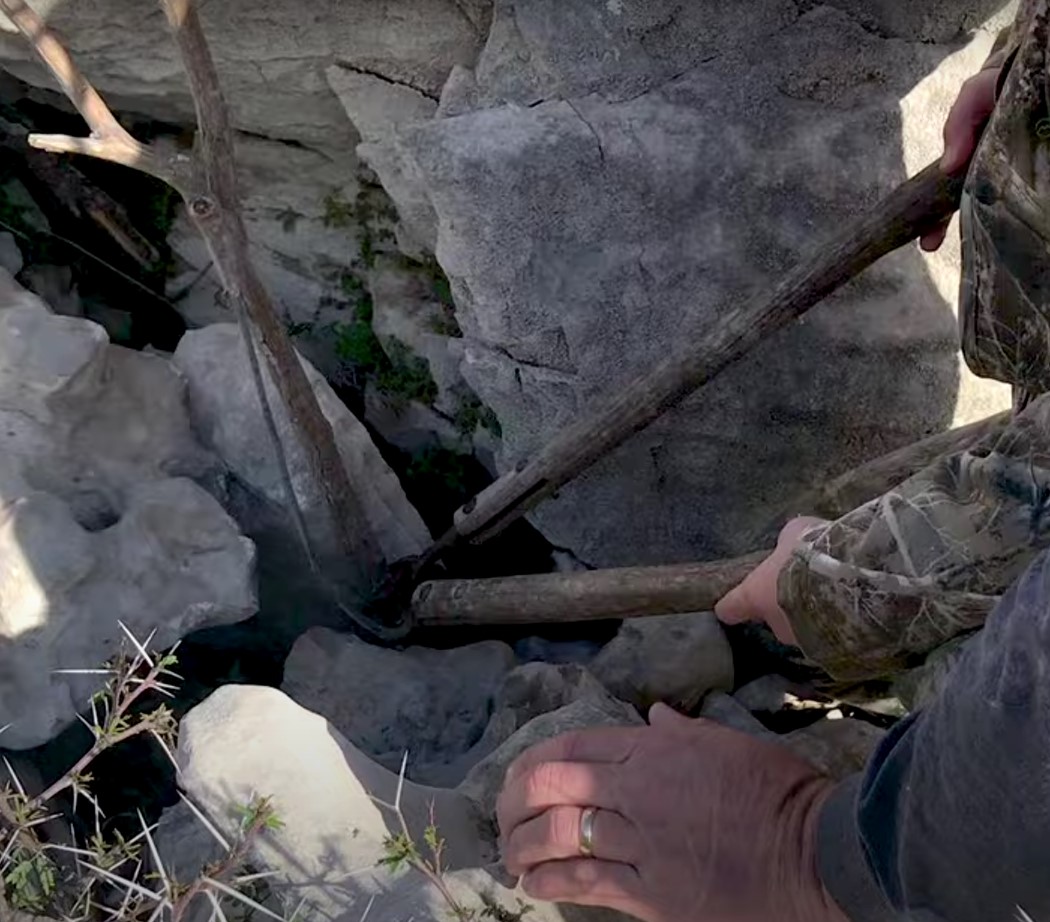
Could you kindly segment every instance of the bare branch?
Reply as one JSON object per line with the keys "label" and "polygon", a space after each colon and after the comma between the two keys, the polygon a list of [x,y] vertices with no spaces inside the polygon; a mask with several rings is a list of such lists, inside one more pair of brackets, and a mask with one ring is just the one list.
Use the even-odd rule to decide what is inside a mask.
{"label": "bare branch", "polygon": [[[232,129],[213,60],[192,0],[160,0],[181,55],[195,103],[199,126],[195,156],[137,141],[121,126],[103,100],[79,70],[58,38],[23,0],[0,0],[0,7],[14,22],[92,129],[89,139],[57,135],[31,135],[29,143],[47,151],[88,155],[147,172],[177,189],[186,202],[190,216],[204,237],[226,291],[239,312],[246,313],[259,330],[274,379],[327,504],[342,556],[337,583],[365,602],[378,582],[383,559],[363,512],[362,502],[350,483],[331,430],[275,306],[252,263],[239,204]],[[301,512],[288,476],[284,477],[297,527],[301,524]],[[284,448],[270,431],[279,462]],[[260,402],[265,406],[265,393],[257,380]],[[314,560],[309,541],[305,541],[307,557]]]}

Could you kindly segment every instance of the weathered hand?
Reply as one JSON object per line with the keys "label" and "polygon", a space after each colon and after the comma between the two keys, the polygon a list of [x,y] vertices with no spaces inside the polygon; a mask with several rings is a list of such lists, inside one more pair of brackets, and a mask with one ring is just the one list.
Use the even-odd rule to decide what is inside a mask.
{"label": "weathered hand", "polygon": [[[833,783],[786,750],[705,720],[690,720],[659,704],[650,711],[650,727],[610,728],[574,733],[543,743],[523,754],[509,769],[498,807],[505,867],[521,877],[525,892],[536,899],[613,908],[650,922],[846,922],[818,880],[815,864],[816,816]],[[596,808],[593,824],[593,857],[584,857],[580,852],[581,816],[589,808]]]}
{"label": "weathered hand", "polygon": [[[966,168],[977,147],[982,132],[995,107],[996,99],[996,90],[1000,69],[996,67],[983,70],[965,82],[944,126],[944,151],[941,161],[941,169],[949,175],[957,173]],[[920,244],[923,250],[932,252],[941,248],[950,222],[946,222],[921,238]]]}
{"label": "weathered hand", "polygon": [[764,621],[782,643],[797,645],[797,641],[787,616],[778,603],[777,586],[780,573],[804,534],[813,526],[821,524],[826,520],[812,517],[799,517],[789,521],[781,530],[775,550],[737,587],[716,604],[715,613],[721,621],[727,624],[735,624],[750,621]]}

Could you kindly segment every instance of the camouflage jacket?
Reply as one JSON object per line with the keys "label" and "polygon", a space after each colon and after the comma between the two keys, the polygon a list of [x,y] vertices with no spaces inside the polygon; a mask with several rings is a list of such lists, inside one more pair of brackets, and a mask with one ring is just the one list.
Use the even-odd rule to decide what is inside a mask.
{"label": "camouflage jacket", "polygon": [[925,661],[928,654],[980,627],[1002,593],[1050,541],[1050,121],[1047,55],[1050,51],[1050,0],[1024,0],[1014,26],[1001,38],[988,66],[1004,66],[998,104],[969,169],[962,205],[963,271],[960,312],[963,353],[973,371],[1046,396],[1034,400],[996,440],[940,459],[893,490],[837,520],[812,529],[780,576],[779,597],[807,656],[839,680],[850,682],[897,675]]}

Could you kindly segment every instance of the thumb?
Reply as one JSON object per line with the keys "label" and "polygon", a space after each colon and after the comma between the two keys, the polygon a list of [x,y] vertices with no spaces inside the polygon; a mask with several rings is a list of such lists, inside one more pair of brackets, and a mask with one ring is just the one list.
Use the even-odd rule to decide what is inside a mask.
{"label": "thumb", "polygon": [[664,703],[655,703],[648,712],[648,721],[651,727],[661,729],[681,729],[693,726],[694,721],[676,711]]}

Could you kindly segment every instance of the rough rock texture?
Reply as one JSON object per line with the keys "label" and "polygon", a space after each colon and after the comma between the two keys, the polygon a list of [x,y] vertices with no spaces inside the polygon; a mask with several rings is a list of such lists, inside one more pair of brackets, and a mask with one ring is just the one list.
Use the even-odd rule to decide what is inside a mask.
{"label": "rough rock texture", "polygon": [[864,721],[846,718],[837,720],[823,719],[803,729],[795,731],[780,739],[796,754],[804,758],[834,779],[841,779],[862,771],[868,759],[885,735],[886,731]]}
{"label": "rough rock texture", "polygon": [[458,783],[466,772],[461,759],[478,741],[487,728],[495,694],[507,672],[517,664],[512,649],[494,640],[449,650],[411,648],[402,652],[372,646],[354,637],[319,628],[305,633],[296,643],[285,664],[282,690],[300,705],[325,717],[345,738],[384,766],[397,772],[407,752],[409,778],[422,783],[450,787]]}
{"label": "rough rock texture", "polygon": [[[320,717],[304,710],[275,689],[226,685],[182,719],[178,757],[184,789],[221,829],[231,827],[231,809],[257,795],[270,796],[283,827],[266,833],[255,849],[255,861],[278,872],[268,883],[289,910],[305,898],[307,915],[337,922],[358,922],[371,900],[370,918],[389,920],[413,918],[422,922],[443,922],[450,912],[436,891],[416,873],[393,874],[376,866],[383,853],[382,841],[395,829],[396,819],[376,801],[393,802],[398,778],[369,760]],[[479,869],[495,861],[496,853],[471,804],[461,794],[405,783],[401,803],[412,834],[420,842],[433,805],[435,823],[446,841],[447,884],[464,907],[481,909],[482,894],[509,910],[518,909],[516,897]],[[566,911],[540,904],[527,917],[538,922],[623,918],[601,913]]]}
{"label": "rough rock texture", "polygon": [[642,719],[632,707],[612,697],[585,668],[575,665],[554,666],[536,663],[520,667],[508,675],[496,700],[491,720],[473,755],[487,754],[472,769],[458,789],[477,805],[481,816],[491,818],[506,770],[516,757],[534,744],[569,731],[590,727],[642,724]]}
{"label": "rough rock texture", "polygon": [[11,724],[3,742],[13,748],[26,748],[46,742],[71,721],[100,683],[99,675],[56,674],[55,670],[94,668],[111,656],[122,636],[119,621],[141,638],[156,630],[154,642],[160,649],[202,626],[236,622],[255,613],[254,546],[208,494],[188,480],[165,480],[131,488],[123,515],[116,524],[92,534],[78,524],[69,505],[51,493],[29,492],[0,509],[0,668],[5,679],[0,694],[0,721]]}
{"label": "rough rock texture", "polygon": [[732,689],[734,676],[732,651],[719,622],[712,613],[694,613],[625,621],[618,634],[590,664],[589,669],[602,684],[617,697],[632,704],[644,713],[655,702],[662,702],[689,713],[709,691]]}
{"label": "rough rock texture", "polygon": [[[305,13],[287,0],[234,0],[202,11],[237,126],[245,131],[240,153],[254,251],[306,353],[330,376],[353,374],[336,352],[379,253],[421,256],[433,247],[452,282],[462,341],[427,340],[411,327],[422,302],[412,298],[376,299],[376,320],[424,356],[445,400],[458,363],[472,390],[498,415],[504,439],[497,464],[506,471],[601,394],[616,390],[673,346],[700,336],[722,309],[779,277],[807,246],[939,153],[941,119],[963,79],[979,65],[1004,14],[1000,0],[967,0],[963,4],[844,0],[826,5],[770,0],[749,4],[747,15],[718,2],[546,0],[531,3],[437,0],[327,1]],[[547,503],[533,518],[550,538],[590,564],[657,562],[731,553],[765,527],[768,506],[872,454],[1005,405],[1007,390],[960,373],[953,315],[959,252],[953,242],[935,257],[901,252],[871,272]],[[160,14],[124,0],[90,4],[37,0],[37,5],[67,37],[87,72],[116,104],[174,122],[190,119],[189,97]],[[454,405],[431,415],[415,404],[408,424],[372,394],[369,417],[403,447],[418,447],[428,426],[448,445]],[[0,37],[0,61],[25,80],[49,86],[20,39]],[[213,280],[204,280],[185,303],[198,322],[219,318]],[[188,262],[180,286],[207,260],[182,225],[175,246]],[[377,175],[399,210],[394,221],[372,199]],[[108,36],[111,22],[129,23],[127,40],[114,47]],[[478,431],[477,441],[500,449],[492,434]]]}
{"label": "rough rock texture", "polygon": [[[219,324],[185,334],[173,360],[187,380],[193,420],[203,441],[219,455],[235,475],[271,502],[282,507],[285,499],[279,468],[258,402],[246,352],[237,325]],[[304,365],[325,416],[330,422],[351,482],[361,488],[365,514],[385,554],[392,561],[421,552],[429,542],[428,530],[405,496],[397,479],[381,457],[364,427],[349,411],[321,376],[304,360]],[[337,548],[326,506],[281,400],[264,363],[267,394],[286,453],[292,482],[311,535],[323,554],[335,554]]]}
{"label": "rough rock texture", "polygon": [[[810,245],[903,178],[910,153],[936,144],[948,93],[983,60],[992,36],[982,31],[970,45],[956,38],[997,12],[998,3],[942,4],[918,18],[905,2],[884,2],[875,15],[855,5],[815,7],[777,0],[750,5],[747,17],[721,4],[547,2],[523,3],[497,2],[492,30],[472,76],[457,70],[438,114],[462,113],[398,129],[399,150],[413,153],[439,224],[437,255],[452,281],[466,344],[463,374],[503,423],[505,471],[602,394],[614,392],[676,345],[700,337],[722,310],[773,281]],[[885,261],[800,324],[769,342],[742,364],[547,503],[533,517],[546,535],[591,564],[654,562],[736,552],[743,535],[763,528],[766,501],[788,495],[850,464],[986,409],[988,401],[961,387],[950,292],[958,277],[952,250],[929,261],[909,250]]]}
{"label": "rough rock texture", "polygon": [[0,693],[0,722],[13,724],[4,737],[5,746],[22,749],[43,743],[68,724],[98,685],[98,676],[54,674],[54,670],[94,668],[107,659],[120,636],[118,620],[143,637],[156,627],[155,643],[163,646],[202,626],[231,623],[255,612],[254,548],[213,498],[186,477],[208,480],[218,469],[214,458],[194,439],[185,407],[183,384],[165,359],[111,346],[102,328],[86,320],[56,316],[6,276],[0,280],[0,439],[0,671],[5,677]]}

